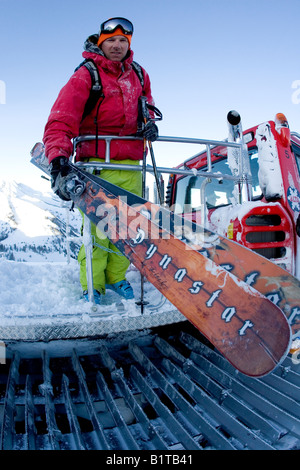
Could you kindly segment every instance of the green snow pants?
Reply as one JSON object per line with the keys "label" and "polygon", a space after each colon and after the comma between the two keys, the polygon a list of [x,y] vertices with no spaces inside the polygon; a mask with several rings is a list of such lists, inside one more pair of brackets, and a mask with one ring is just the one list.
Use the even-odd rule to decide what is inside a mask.
{"label": "green snow pants", "polygon": [[[125,279],[127,270],[130,264],[129,260],[124,256],[120,252],[110,241],[107,237],[98,238],[96,226],[92,223],[91,228],[91,233],[94,241],[92,259],[93,284],[95,289],[104,294],[106,284],[113,284]],[[108,181],[122,188],[139,196],[142,196],[142,175],[140,171],[110,170],[104,168],[99,176],[103,179]],[[78,260],[80,268],[80,281],[83,291],[87,289],[86,262],[86,258],[84,245],[82,245],[78,255]],[[111,160],[111,163],[119,163],[131,165],[139,165],[139,161],[128,160],[121,161]],[[104,160],[99,161],[104,162]]]}

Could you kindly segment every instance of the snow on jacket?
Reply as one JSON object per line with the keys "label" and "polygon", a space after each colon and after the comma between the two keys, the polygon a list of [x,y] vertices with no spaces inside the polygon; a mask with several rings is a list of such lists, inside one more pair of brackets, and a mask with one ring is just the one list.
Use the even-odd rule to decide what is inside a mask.
{"label": "snow on jacket", "polygon": [[[143,68],[144,80],[144,86],[143,91],[139,78],[132,68],[133,52],[129,50],[128,57],[122,62],[108,60],[95,43],[97,36],[95,35],[88,38],[85,44],[85,50],[82,55],[86,59],[93,59],[97,66],[100,74],[105,99],[101,103],[98,111],[98,105],[96,105],[92,112],[82,120],[84,109],[89,96],[92,84],[90,74],[86,67],[80,67],[72,76],[68,82],[61,90],[52,108],[46,125],[44,134],[45,152],[50,163],[54,157],[63,156],[69,158],[73,150],[72,139],[80,135],[96,135],[96,119],[99,135],[117,135],[122,136],[135,135],[137,131],[138,107],[138,96],[145,95],[148,99],[148,103],[154,104],[151,94],[150,78]],[[126,159],[139,160],[143,159],[143,141],[123,140],[112,140],[111,145],[111,159],[122,160]],[[104,140],[98,140],[98,149],[96,154],[96,140],[88,142],[83,142],[78,145],[76,155],[77,160],[89,157],[105,158],[105,144]]]}

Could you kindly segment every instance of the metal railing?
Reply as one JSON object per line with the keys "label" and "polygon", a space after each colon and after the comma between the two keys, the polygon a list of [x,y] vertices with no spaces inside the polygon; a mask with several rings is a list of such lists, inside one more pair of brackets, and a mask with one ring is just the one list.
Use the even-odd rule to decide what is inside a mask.
{"label": "metal railing", "polygon": [[[228,180],[234,181],[238,185],[239,203],[251,201],[251,181],[248,175],[245,175],[243,161],[243,143],[192,138],[177,137],[159,136],[156,142],[179,143],[201,145],[206,147],[207,161],[207,170],[203,171],[197,171],[196,176]],[[76,149],[79,143],[98,140],[104,140],[106,144],[105,162],[88,161],[86,162],[78,162],[77,164],[91,171],[95,169],[107,169],[137,171],[143,171],[143,167],[113,163],[110,163],[110,148],[112,140],[143,140],[142,138],[131,136],[102,136],[89,135],[85,136],[80,136],[74,139],[74,154],[76,154]],[[219,146],[229,148],[237,149],[239,153],[239,169],[237,176],[231,175],[212,172],[212,158],[211,149]],[[182,168],[157,167],[157,170],[160,174],[195,175],[195,171]],[[146,164],[146,172],[155,173],[152,165]],[[189,158],[189,159],[197,157],[203,153],[203,151]]]}
{"label": "metal railing", "polygon": [[296,137],[300,140],[300,134],[296,132],[292,131],[294,132],[291,132],[291,136],[295,136]]}

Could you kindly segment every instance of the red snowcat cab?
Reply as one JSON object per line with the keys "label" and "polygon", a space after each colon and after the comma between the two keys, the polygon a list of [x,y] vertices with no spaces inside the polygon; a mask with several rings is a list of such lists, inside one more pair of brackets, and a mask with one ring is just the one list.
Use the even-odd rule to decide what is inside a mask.
{"label": "red snowcat cab", "polygon": [[[240,152],[233,148],[226,147],[226,141],[221,145],[214,146],[190,158],[177,168],[187,170],[193,170],[194,174],[183,175],[175,174],[170,176],[166,196],[166,202],[177,214],[181,214],[213,231],[245,246],[278,264],[298,278],[300,277],[300,262],[299,258],[300,240],[300,135],[290,131],[286,117],[282,114],[277,114],[275,120],[266,122],[243,132],[240,123],[229,123],[230,132],[228,141],[244,142],[244,151]],[[235,136],[230,131],[235,128],[237,132]]]}

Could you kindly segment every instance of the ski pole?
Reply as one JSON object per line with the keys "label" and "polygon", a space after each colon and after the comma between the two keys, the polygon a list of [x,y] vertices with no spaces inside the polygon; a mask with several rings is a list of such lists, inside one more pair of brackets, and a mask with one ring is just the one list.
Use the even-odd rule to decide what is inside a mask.
{"label": "ski pole", "polygon": [[145,138],[144,140],[144,144],[143,159],[142,176],[142,196],[145,200],[146,192],[146,156],[147,154],[146,149],[147,143]]}
{"label": "ski pole", "polygon": [[[146,157],[147,153],[146,151],[146,147],[147,143],[145,138],[144,140],[143,163],[142,174],[142,196],[145,200],[146,194]],[[141,273],[141,288],[140,301],[139,301],[135,303],[141,307],[141,314],[145,313],[144,312],[144,305],[146,305],[149,303],[144,300],[144,277]]]}
{"label": "ski pole", "polygon": [[[146,197],[146,161],[147,151],[146,153],[147,145],[147,141],[144,137],[143,167],[142,170],[142,195],[145,200]],[[148,111],[147,106],[147,98],[142,96],[140,97],[139,116],[140,117],[139,122],[143,120],[145,125],[147,122]],[[155,164],[153,165],[158,192],[161,206],[163,202],[160,190],[158,177],[152,145],[150,149],[150,140],[148,143],[152,160]],[[141,307],[141,314],[145,313],[144,312],[144,306],[150,302],[145,301],[144,296],[144,277],[141,273],[141,286],[140,301],[135,303]],[[160,119],[162,118],[160,111],[153,107],[154,112],[161,116]],[[140,127],[139,131],[143,130]]]}
{"label": "ski pole", "polygon": [[[157,113],[159,117],[157,119],[153,119],[153,121],[156,120],[160,120],[162,119],[162,115],[160,111],[156,108],[154,106],[148,105],[146,96],[141,96],[140,98],[142,111],[142,115],[144,120],[145,126],[150,119],[148,108],[152,109],[153,111]],[[160,205],[163,205],[163,198],[159,181],[159,177],[156,164],[153,148],[152,143],[149,139],[148,141],[148,145],[151,157],[152,163],[158,194]]]}
{"label": "ski pole", "polygon": [[160,184],[155,160],[153,148],[152,145],[152,143],[149,139],[148,144],[152,161],[153,169],[155,177],[156,185],[157,188],[160,205],[163,205],[164,202]]}

